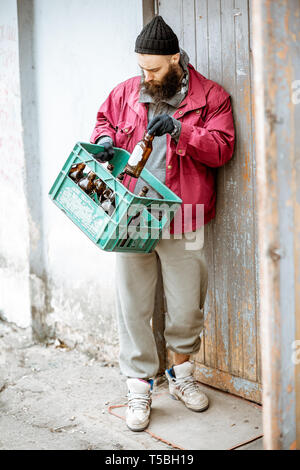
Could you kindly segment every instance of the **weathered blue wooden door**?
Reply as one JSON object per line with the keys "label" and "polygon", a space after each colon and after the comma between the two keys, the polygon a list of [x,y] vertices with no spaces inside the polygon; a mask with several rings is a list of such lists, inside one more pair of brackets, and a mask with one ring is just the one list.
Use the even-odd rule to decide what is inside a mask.
{"label": "weathered blue wooden door", "polygon": [[253,139],[252,80],[251,53],[250,9],[249,0],[164,0],[159,0],[157,11],[174,30],[178,36],[180,45],[190,55],[190,61],[200,73],[222,85],[231,96],[233,104],[237,137],[235,155],[229,163],[218,170],[217,189],[217,217],[205,227],[206,256],[209,264],[209,286],[205,309],[205,329],[201,350],[196,359],[198,380],[257,402],[261,402],[261,376],[259,334],[259,306],[257,252],[257,227],[255,201],[255,159]]}

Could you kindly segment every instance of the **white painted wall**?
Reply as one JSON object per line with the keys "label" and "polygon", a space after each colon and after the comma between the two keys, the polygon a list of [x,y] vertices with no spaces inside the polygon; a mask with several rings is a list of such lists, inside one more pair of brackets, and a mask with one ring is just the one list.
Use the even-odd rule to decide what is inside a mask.
{"label": "white painted wall", "polygon": [[142,27],[142,10],[140,0],[55,0],[34,0],[34,61],[36,81],[36,96],[39,133],[39,150],[42,163],[42,197],[45,239],[44,243],[46,270],[50,284],[51,305],[54,310],[47,320],[55,325],[60,335],[78,342],[85,348],[109,357],[115,354],[117,342],[114,301],[114,254],[102,252],[49,200],[48,191],[76,141],[89,141],[100,105],[115,85],[138,73],[134,47],[135,40]]}
{"label": "white painted wall", "polygon": [[[25,129],[25,147],[28,187],[27,199],[36,232],[30,230],[29,257],[31,280],[32,304],[40,317],[57,332],[62,339],[76,342],[83,348],[106,358],[116,357],[118,339],[115,317],[114,294],[114,254],[102,252],[51,202],[48,193],[56,177],[77,141],[89,141],[95,122],[98,108],[115,85],[139,73],[134,50],[135,39],[142,27],[142,1],[136,0],[19,0],[19,10],[20,38],[23,116]],[[4,246],[5,252],[11,251],[15,259],[19,249],[25,257],[25,241],[20,234],[20,225],[26,224],[26,206],[24,206],[21,220],[12,219],[9,230],[5,227],[0,232],[1,240],[8,235],[12,240]],[[11,123],[5,127],[6,143],[12,135],[16,136],[15,147],[22,145],[20,121],[15,131]],[[9,18],[16,14],[15,1],[1,0],[1,8]],[[14,92],[14,68],[11,73],[7,73],[5,80],[10,87],[10,93]],[[12,186],[4,190],[1,183],[0,194],[7,192],[5,200],[14,193]],[[38,240],[42,240],[42,249],[36,247],[35,232]],[[20,209],[24,201],[18,194]],[[44,301],[46,293],[51,307]],[[6,210],[4,220],[11,216]],[[14,11],[10,13],[10,6],[14,4]],[[15,100],[19,106],[19,95]],[[10,154],[6,149],[5,157]]]}
{"label": "white painted wall", "polygon": [[48,274],[50,281],[53,312],[48,320],[56,323],[56,331],[64,337],[79,342],[81,346],[105,358],[115,356],[118,342],[114,306],[114,254],[102,252],[50,202],[47,194],[62,165],[77,141],[89,141],[99,107],[114,86],[124,80],[138,73],[134,48],[135,39],[142,27],[142,13],[140,0],[84,0],[35,0],[34,5],[34,55],[36,70],[37,96],[39,122],[40,154],[43,161],[42,186],[42,198],[45,228],[45,246]]}
{"label": "white painted wall", "polygon": [[22,327],[28,327],[31,323],[29,284],[29,263],[28,214],[24,188],[24,169],[25,165],[22,133],[20,91],[18,50],[18,34],[17,5],[15,0],[1,0],[0,5],[0,315],[8,321],[16,323]]}

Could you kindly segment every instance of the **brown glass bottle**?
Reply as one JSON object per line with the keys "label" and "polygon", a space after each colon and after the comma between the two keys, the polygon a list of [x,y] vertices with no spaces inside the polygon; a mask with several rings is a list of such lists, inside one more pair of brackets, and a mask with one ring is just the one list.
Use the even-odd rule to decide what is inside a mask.
{"label": "brown glass bottle", "polygon": [[109,200],[110,204],[108,208],[108,212],[109,216],[111,216],[115,210],[115,197],[116,197],[114,192],[111,196],[110,194]]}
{"label": "brown glass bottle", "polygon": [[78,184],[82,190],[83,189],[89,195],[94,191],[95,187],[94,181],[97,175],[94,172],[90,171],[85,177],[78,182]]}
{"label": "brown glass bottle", "polygon": [[115,209],[115,193],[109,188],[108,188],[104,191],[103,196],[103,198],[105,198],[102,203],[101,206],[106,213],[108,213],[108,215],[112,215]]}
{"label": "brown glass bottle", "polygon": [[83,163],[79,163],[73,166],[72,166],[69,172],[69,174],[70,178],[74,180],[77,183],[80,179],[84,177],[83,171],[86,165]]}
{"label": "brown glass bottle", "polygon": [[103,195],[103,200],[108,199],[112,193],[112,190],[108,187],[104,190]]}
{"label": "brown glass bottle", "polygon": [[[134,225],[138,225],[140,221],[140,217],[141,211],[139,211],[132,217],[130,222],[129,225],[131,224]],[[146,195],[149,189],[147,186],[144,186],[138,194],[139,197],[146,197]]]}
{"label": "brown glass bottle", "polygon": [[139,197],[146,197],[147,192],[148,194],[149,188],[146,186],[144,186],[138,194]]}
{"label": "brown glass bottle", "polygon": [[122,183],[125,175],[125,172],[121,172],[121,173],[116,176],[118,177],[116,177],[119,182]]}
{"label": "brown glass bottle", "polygon": [[102,201],[104,191],[105,191],[107,187],[105,183],[100,179],[99,178],[94,181],[94,182],[96,194],[97,194],[99,201]]}
{"label": "brown glass bottle", "polygon": [[137,143],[129,159],[124,171],[129,175],[133,177],[138,178],[140,175],[152,151],[152,142],[155,136],[145,133],[143,140]]}
{"label": "brown glass bottle", "polygon": [[[128,227],[131,225],[138,227],[140,226],[140,219],[141,211],[139,211],[134,215],[133,215],[128,225]],[[138,194],[139,197],[146,197],[146,195],[149,189],[147,186],[144,186]],[[122,247],[124,246],[127,240],[127,238],[126,238],[124,239],[123,239],[120,245]]]}

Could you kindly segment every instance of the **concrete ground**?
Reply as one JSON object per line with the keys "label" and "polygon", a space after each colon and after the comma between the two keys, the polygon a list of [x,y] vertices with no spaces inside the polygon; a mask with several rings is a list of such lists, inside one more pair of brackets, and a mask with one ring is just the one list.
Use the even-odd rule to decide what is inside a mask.
{"label": "concrete ground", "polygon": [[[46,345],[37,344],[32,341],[30,332],[0,321],[0,450],[8,449],[17,450],[25,449],[40,450],[84,449],[91,450],[97,449],[114,450],[167,450],[173,447],[151,437],[147,432],[133,433],[128,429],[123,421],[109,414],[108,407],[114,404],[126,403],[126,384],[116,364],[101,363],[74,349],[67,348],[57,340]],[[257,450],[263,448],[260,440],[241,448]]]}

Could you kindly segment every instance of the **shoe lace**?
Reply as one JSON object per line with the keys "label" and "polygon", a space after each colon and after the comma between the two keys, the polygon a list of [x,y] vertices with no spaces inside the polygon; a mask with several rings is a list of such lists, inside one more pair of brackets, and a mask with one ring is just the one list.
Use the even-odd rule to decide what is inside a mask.
{"label": "shoe lace", "polygon": [[134,409],[144,409],[149,407],[151,403],[151,395],[149,394],[132,393],[128,393],[127,395],[128,399],[128,406]]}
{"label": "shoe lace", "polygon": [[186,377],[182,378],[177,378],[175,379],[176,383],[176,386],[178,386],[181,393],[186,392],[191,393],[200,391],[200,388],[198,383],[192,375]]}

